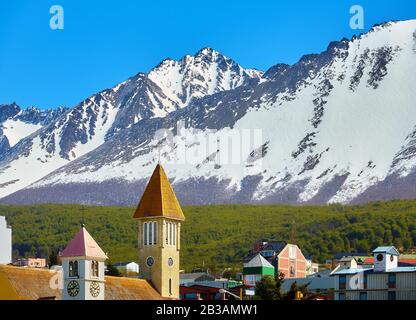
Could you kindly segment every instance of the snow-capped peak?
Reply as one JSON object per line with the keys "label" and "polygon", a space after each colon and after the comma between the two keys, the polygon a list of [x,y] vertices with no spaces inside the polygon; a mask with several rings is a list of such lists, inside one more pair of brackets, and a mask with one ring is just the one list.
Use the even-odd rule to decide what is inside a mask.
{"label": "snow-capped peak", "polygon": [[186,107],[194,99],[217,93],[222,91],[231,90],[242,85],[251,79],[260,77],[262,73],[256,70],[245,70],[234,61],[218,52],[210,48],[203,48],[197,52],[194,56],[186,55],[179,60],[173,60],[169,58],[164,60],[148,74],[149,79],[159,86],[168,98],[178,104],[180,108]]}

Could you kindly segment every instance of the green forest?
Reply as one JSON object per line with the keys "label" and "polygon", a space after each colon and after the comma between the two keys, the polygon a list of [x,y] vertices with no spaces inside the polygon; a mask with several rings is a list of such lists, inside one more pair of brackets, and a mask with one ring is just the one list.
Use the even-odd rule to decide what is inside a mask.
{"label": "green forest", "polygon": [[[313,206],[262,205],[187,206],[183,208],[186,218],[182,226],[181,253],[181,267],[187,271],[203,267],[218,271],[225,267],[241,268],[243,258],[249,251],[254,241],[263,238],[281,240],[297,244],[306,255],[313,257],[314,261],[321,262],[332,257],[339,252],[368,252],[380,245],[394,245],[402,251],[416,246],[416,200],[400,200],[402,201],[378,202],[353,206],[335,205]],[[35,206],[0,206],[0,215],[5,216],[13,229],[13,242],[14,256],[27,256],[48,257],[52,251],[61,250],[75,234],[83,223],[110,258],[110,262],[129,261],[137,261],[136,223],[132,218],[134,208],[124,207],[99,207],[76,205],[37,205]]]}

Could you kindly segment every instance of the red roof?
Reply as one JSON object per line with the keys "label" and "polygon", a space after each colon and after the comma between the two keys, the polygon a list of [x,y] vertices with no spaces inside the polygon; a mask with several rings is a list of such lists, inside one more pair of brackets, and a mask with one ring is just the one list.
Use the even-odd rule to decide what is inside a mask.
{"label": "red roof", "polygon": [[70,242],[60,255],[60,257],[82,257],[99,259],[103,260],[108,259],[107,255],[103,251],[92,237],[83,226],[81,229]]}

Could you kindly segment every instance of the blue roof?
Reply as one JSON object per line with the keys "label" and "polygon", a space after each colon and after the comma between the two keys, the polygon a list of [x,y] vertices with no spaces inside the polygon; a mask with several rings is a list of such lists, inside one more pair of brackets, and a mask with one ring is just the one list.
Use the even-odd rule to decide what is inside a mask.
{"label": "blue roof", "polygon": [[[374,273],[374,268],[351,268],[349,269],[345,269],[334,272],[333,275],[348,275],[355,274],[363,272]],[[412,266],[410,267],[402,267],[392,268],[386,271],[386,273],[399,273],[412,272],[416,272],[416,266]]]}
{"label": "blue roof", "polygon": [[385,253],[397,256],[400,256],[400,254],[397,249],[393,246],[381,246],[377,248],[372,252],[375,253]]}

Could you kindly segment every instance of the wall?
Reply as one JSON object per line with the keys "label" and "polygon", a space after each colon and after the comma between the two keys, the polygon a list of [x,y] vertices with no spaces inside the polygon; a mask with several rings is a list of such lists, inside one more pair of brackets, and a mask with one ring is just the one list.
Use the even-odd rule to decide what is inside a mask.
{"label": "wall", "polygon": [[12,262],[12,231],[11,229],[7,227],[7,224],[5,218],[6,217],[0,216],[0,264],[8,264]]}

